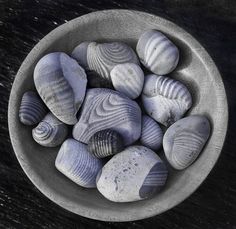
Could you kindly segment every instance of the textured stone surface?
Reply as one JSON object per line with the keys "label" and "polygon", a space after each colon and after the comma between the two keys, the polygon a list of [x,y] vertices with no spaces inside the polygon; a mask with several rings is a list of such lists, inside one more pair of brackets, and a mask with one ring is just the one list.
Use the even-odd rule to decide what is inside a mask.
{"label": "textured stone surface", "polygon": [[[236,172],[235,163],[235,133],[236,129],[235,110],[236,104],[235,95],[236,80],[234,76],[236,71],[235,54],[234,50],[236,37],[235,30],[235,3],[226,1],[183,1],[179,2],[171,1],[166,2],[141,0],[137,1],[124,1],[102,0],[98,2],[85,1],[79,2],[75,0],[61,2],[49,1],[31,1],[29,5],[27,0],[15,1],[6,1],[1,1],[0,13],[1,29],[0,56],[1,60],[0,89],[1,98],[0,103],[0,133],[1,137],[0,146],[1,159],[0,164],[1,179],[0,184],[1,189],[0,196],[0,228],[22,228],[37,229],[42,228],[59,229],[66,228],[70,229],[81,228],[102,228],[106,229],[115,228],[123,229],[150,228],[158,225],[163,229],[200,229],[204,228],[211,229],[219,228],[230,229],[236,227],[236,200],[235,196],[236,182],[231,175]],[[171,19],[191,33],[205,46],[222,73],[231,109],[228,137],[220,158],[216,166],[204,183],[195,193],[181,204],[169,211],[156,217],[135,222],[119,223],[109,223],[87,219],[74,214],[69,213],[46,198],[37,190],[24,173],[14,155],[8,135],[7,122],[7,114],[8,98],[13,80],[17,71],[27,54],[38,41],[51,30],[68,20],[89,12],[109,8],[131,8],[150,12]]]}

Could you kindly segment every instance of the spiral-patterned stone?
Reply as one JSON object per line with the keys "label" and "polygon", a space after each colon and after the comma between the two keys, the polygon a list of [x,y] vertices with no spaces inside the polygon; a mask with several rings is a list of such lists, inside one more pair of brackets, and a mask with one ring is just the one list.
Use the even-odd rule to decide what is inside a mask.
{"label": "spiral-patterned stone", "polygon": [[106,198],[112,201],[117,202],[130,202],[139,200],[147,198],[158,192],[162,189],[166,182],[168,173],[167,169],[163,161],[151,150],[146,147],[142,146],[130,146],[123,151],[113,156],[104,166],[100,172],[97,177],[97,187],[100,193]]}
{"label": "spiral-patterned stone", "polygon": [[202,150],[210,134],[210,124],[208,120],[205,116],[199,115],[192,115],[179,120],[167,129],[164,135],[163,142],[163,146],[166,157],[168,161],[172,166],[174,168],[178,170],[182,170],[186,168],[192,164],[196,159]]}
{"label": "spiral-patterned stone", "polygon": [[87,80],[86,74],[83,68],[79,66],[77,62],[66,54],[61,52],[57,52],[48,54],[39,60],[35,68],[34,73],[34,80],[36,88],[40,96],[45,103],[49,109],[58,119],[67,124],[72,125],[76,123],[77,121],[76,115],[83,101],[85,94],[86,90]]}
{"label": "spiral-patterned stone", "polygon": [[142,95],[142,102],[146,112],[154,119],[158,122],[166,126],[168,126],[172,124],[181,118],[187,110],[191,107],[192,103],[192,98],[190,93],[184,84],[176,80],[169,78],[170,77],[159,76],[153,74],[145,76],[145,80]]}
{"label": "spiral-patterned stone", "polygon": [[68,130],[67,126],[55,117],[52,113],[48,113],[43,120],[39,123],[37,127],[32,130],[32,135],[35,141],[39,144],[43,146],[50,147],[55,147],[63,143],[63,142],[67,136],[68,132]]}
{"label": "spiral-patterned stone", "polygon": [[60,149],[56,158],[55,165],[58,170],[74,182],[79,185],[88,188],[96,188],[96,177],[98,173],[102,168],[103,164],[104,164],[102,160],[97,158],[88,151],[86,145],[73,139],[67,139],[62,145]]}
{"label": "spiral-patterned stone", "polygon": [[116,131],[123,137],[125,146],[131,144],[137,140],[140,136],[141,132],[141,110],[137,103],[127,97],[116,91],[108,89],[102,88],[96,88],[92,89],[88,89],[86,95],[83,105],[81,109],[79,120],[76,124],[73,129],[73,137],[79,141],[87,144],[90,138],[97,132],[106,129],[111,129]]}
{"label": "spiral-patterned stone", "polygon": [[138,41],[136,49],[138,55],[142,64],[148,69],[154,73],[158,75],[164,75],[169,73],[175,69],[178,63],[179,59],[179,51],[177,47],[162,33],[153,29],[142,34]]}
{"label": "spiral-patterned stone", "polygon": [[88,46],[87,51],[87,59],[88,67],[90,70],[94,70],[96,72],[102,77],[106,79],[111,80],[110,77],[110,73],[113,68],[118,64],[127,63],[132,63],[139,64],[139,61],[134,51],[126,44],[122,42],[101,43],[101,44],[95,42],[91,42]]}
{"label": "spiral-patterned stone", "polygon": [[119,91],[127,96],[132,99],[135,99],[141,94],[143,86],[144,80],[144,74],[142,70],[139,65],[132,63],[126,63],[124,64],[120,64],[115,66],[112,70],[110,74],[112,82],[113,85],[116,90]]}
{"label": "spiral-patterned stone", "polygon": [[163,136],[163,132],[158,123],[153,120],[153,119],[146,115],[143,115],[142,120],[142,127],[140,140],[141,144],[153,150],[157,150],[161,147],[162,143]]}
{"label": "spiral-patterned stone", "polygon": [[96,156],[96,157],[101,158],[102,158],[113,155],[118,153],[124,149],[124,145],[122,136],[117,132],[113,130],[109,129],[105,129],[107,130],[103,130],[96,133],[91,137],[88,143],[88,150]]}
{"label": "spiral-patterned stone", "polygon": [[22,123],[26,125],[34,125],[40,122],[47,113],[48,112],[47,108],[36,92],[32,91],[29,91],[24,93],[22,98],[19,113],[19,118]]}

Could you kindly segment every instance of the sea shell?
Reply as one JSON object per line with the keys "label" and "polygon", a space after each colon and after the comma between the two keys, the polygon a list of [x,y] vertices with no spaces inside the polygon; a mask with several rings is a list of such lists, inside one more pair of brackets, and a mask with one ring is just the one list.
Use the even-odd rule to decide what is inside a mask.
{"label": "sea shell", "polygon": [[109,129],[105,129],[107,130],[103,130],[96,133],[91,137],[88,143],[88,148],[89,152],[93,153],[96,157],[101,158],[106,157],[111,155],[116,154],[123,150],[124,146],[123,139],[121,135],[117,132],[113,130]]}
{"label": "sea shell", "polygon": [[147,198],[159,191],[165,184],[167,177],[168,172],[166,167],[162,160],[151,150],[143,146],[132,146],[127,148],[123,151],[117,154],[110,159],[104,166],[100,172],[97,177],[97,187],[99,191],[103,196],[112,201],[117,202],[128,202],[135,201]]}
{"label": "sea shell", "polygon": [[87,51],[87,60],[88,66],[90,70],[94,70],[96,72],[102,77],[107,79],[110,80],[110,73],[113,68],[114,67],[118,64],[126,63],[128,62],[132,63],[139,64],[138,58],[137,57],[134,51],[127,45],[125,43],[119,42],[104,43],[100,44],[95,42],[91,42],[88,46]]}
{"label": "sea shell", "polygon": [[67,137],[68,131],[67,125],[63,123],[55,117],[52,113],[48,113],[43,120],[39,123],[37,127],[32,130],[32,135],[35,141],[39,144],[43,146],[52,147],[58,146],[58,145],[62,144],[66,137]]}
{"label": "sea shell", "polygon": [[139,65],[132,63],[123,63],[125,64],[120,64],[115,66],[110,73],[111,78],[114,88],[127,96],[132,99],[135,99],[141,94],[143,86],[144,80],[144,74],[142,70]]}
{"label": "sea shell", "polygon": [[103,161],[97,158],[90,153],[87,149],[86,145],[77,141],[73,139],[67,139],[62,145],[60,149],[56,158],[55,165],[58,170],[66,176],[77,184],[84,187],[89,188],[96,188],[96,177],[98,173],[101,169],[103,165]]}
{"label": "sea shell", "polygon": [[194,162],[202,150],[209,136],[210,132],[210,124],[208,120],[205,116],[197,115],[193,115],[184,118],[178,121],[168,128],[164,135],[163,142],[163,146],[166,157],[169,163],[176,169],[181,170],[186,168]]}
{"label": "sea shell", "polygon": [[98,75],[95,71],[87,70],[86,73],[87,74],[88,86],[91,88],[108,88],[113,89],[113,85],[112,85],[111,81],[105,78],[100,77],[100,75]]}
{"label": "sea shell", "polygon": [[154,73],[160,75],[164,75],[169,73],[175,69],[178,63],[179,59],[179,51],[177,47],[162,33],[153,29],[142,34],[138,41],[136,49],[138,55],[142,64],[148,69]]}
{"label": "sea shell", "polygon": [[42,120],[43,118],[47,113],[48,112],[46,107],[43,102],[35,91],[29,91],[24,93],[22,99],[19,112],[19,117],[21,122],[26,125],[32,125],[36,124]]}
{"label": "sea shell", "polygon": [[183,84],[176,80],[169,78],[170,77],[159,76],[153,74],[145,76],[145,79],[143,91],[142,95],[142,99],[143,105],[147,113],[154,119],[158,122],[166,126],[168,126],[172,124],[183,116],[186,111],[191,107],[192,103],[192,99],[190,94],[187,88]]}
{"label": "sea shell", "polygon": [[71,56],[75,59],[76,59],[80,66],[81,66],[86,69],[88,68],[87,57],[87,51],[88,45],[92,42],[88,41],[86,41],[81,43],[77,46],[76,46],[72,52]]}
{"label": "sea shell", "polygon": [[161,147],[162,143],[163,136],[163,132],[159,125],[153,119],[146,115],[145,114],[142,118],[142,127],[140,140],[141,144],[153,150],[157,150]]}
{"label": "sea shell", "polygon": [[106,129],[111,129],[116,131],[123,137],[125,146],[131,144],[137,140],[140,136],[141,132],[141,112],[140,108],[136,102],[132,100],[118,92],[113,90],[102,88],[97,88],[93,89],[88,89],[86,95],[80,114],[79,122],[74,126],[73,131],[73,137],[77,140],[87,144],[90,138],[97,132]]}
{"label": "sea shell", "polygon": [[60,120],[65,123],[71,125],[75,124],[77,121],[76,114],[80,107],[83,101],[85,94],[87,82],[86,74],[82,67],[80,67],[76,61],[64,53],[58,52],[48,54],[42,58],[40,60],[37,64],[34,71],[34,80],[36,88],[39,94],[52,113]]}

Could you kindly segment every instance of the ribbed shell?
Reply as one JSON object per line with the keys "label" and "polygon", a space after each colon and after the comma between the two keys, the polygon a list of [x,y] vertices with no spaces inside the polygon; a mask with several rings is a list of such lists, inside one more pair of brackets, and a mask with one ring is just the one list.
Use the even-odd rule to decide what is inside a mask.
{"label": "ribbed shell", "polygon": [[127,45],[125,43],[119,42],[104,43],[100,44],[95,42],[91,42],[88,46],[87,53],[87,58],[88,66],[90,70],[94,70],[96,72],[102,77],[107,79],[110,80],[110,73],[113,68],[114,67],[118,64],[130,62],[131,63],[139,64],[138,58],[137,57],[134,51]]}
{"label": "ribbed shell", "polygon": [[132,146],[127,148],[123,151],[115,155],[106,163],[101,171],[98,175],[97,180],[97,187],[99,191],[103,196],[112,201],[117,202],[130,202],[139,200],[147,198],[151,196],[155,193],[159,191],[165,184],[167,178],[168,172],[166,167],[162,160],[151,150],[143,146]]}
{"label": "ribbed shell", "polygon": [[103,88],[101,89],[96,88],[87,90],[86,97],[83,104],[81,111],[80,116],[78,123],[74,126],[73,131],[73,137],[77,140],[87,144],[90,138],[97,132],[106,129],[111,129],[117,131],[123,137],[125,145],[131,144],[137,140],[140,136],[141,132],[141,111],[137,103],[125,96],[120,93],[113,90]]}
{"label": "ribbed shell", "polygon": [[116,154],[123,150],[124,146],[123,139],[121,135],[117,132],[113,130],[109,129],[105,129],[107,130],[103,130],[96,133],[91,137],[88,143],[88,150],[92,153],[97,157],[99,158],[103,158],[111,155]]}
{"label": "ribbed shell", "polygon": [[202,150],[209,136],[210,132],[210,126],[209,122],[205,116],[196,115],[192,115],[182,119],[178,121],[171,126],[169,128],[166,132],[163,139],[163,146],[166,157],[170,164],[176,169],[181,170],[186,168],[194,162]]}
{"label": "ribbed shell", "polygon": [[116,90],[119,91],[127,96],[132,99],[136,98],[141,94],[143,86],[144,80],[144,74],[142,70],[139,65],[132,63],[127,63],[123,64],[120,64],[115,66],[110,73],[112,82],[113,85]]}
{"label": "ribbed shell", "polygon": [[88,68],[87,57],[87,51],[88,45],[92,42],[88,41],[86,41],[81,43],[77,46],[76,46],[72,52],[71,56],[75,59],[76,59],[79,64],[80,65],[84,68],[86,69]]}
{"label": "ribbed shell", "polygon": [[34,80],[36,88],[38,92],[42,99],[50,110],[58,119],[67,124],[71,125],[77,122],[76,114],[80,107],[83,101],[85,94],[87,82],[85,71],[78,65],[76,61],[64,53],[57,52],[48,54],[42,58],[40,60],[37,64],[34,71]]}
{"label": "ribbed shell", "polygon": [[42,120],[43,118],[47,113],[47,108],[36,92],[32,91],[29,91],[24,93],[22,99],[19,112],[19,117],[21,122],[26,125],[32,125],[36,124]]}
{"label": "ribbed shell", "polygon": [[67,126],[55,117],[52,113],[48,113],[43,120],[39,123],[37,127],[32,130],[32,135],[35,141],[39,144],[43,146],[50,147],[55,147],[63,143],[63,142],[67,136],[68,132]]}
{"label": "ribbed shell", "polygon": [[179,51],[177,47],[162,33],[153,29],[142,34],[137,44],[136,50],[142,64],[148,69],[154,73],[160,75],[164,75],[169,73],[175,69],[178,63],[179,59]]}
{"label": "ribbed shell", "polygon": [[154,119],[158,122],[166,126],[168,126],[172,124],[181,118],[187,110],[191,107],[192,103],[192,98],[187,88],[180,82],[175,80],[168,77],[153,75],[147,75],[145,78],[144,86],[142,95],[142,99],[143,105],[147,113]]}
{"label": "ribbed shell", "polygon": [[140,141],[142,144],[143,145],[153,150],[158,150],[161,146],[162,144],[163,134],[162,130],[158,124],[151,118],[146,115],[145,114],[142,118],[142,127]]}
{"label": "ribbed shell", "polygon": [[96,177],[99,171],[102,168],[103,164],[102,160],[97,158],[88,152],[86,145],[77,141],[73,139],[67,139],[62,145],[58,153],[55,163],[56,168],[62,173],[74,182],[79,185],[88,188],[96,188]]}
{"label": "ribbed shell", "polygon": [[111,81],[105,78],[100,77],[100,75],[99,75],[94,71],[87,70],[86,72],[88,81],[88,86],[91,88],[108,88],[113,89],[113,85],[112,85]]}

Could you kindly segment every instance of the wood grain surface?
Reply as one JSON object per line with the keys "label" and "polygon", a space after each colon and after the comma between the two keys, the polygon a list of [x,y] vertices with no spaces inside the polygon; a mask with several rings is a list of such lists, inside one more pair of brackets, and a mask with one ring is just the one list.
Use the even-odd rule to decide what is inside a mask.
{"label": "wood grain surface", "polygon": [[[236,32],[236,1],[226,1],[222,0],[208,1],[168,0],[164,1],[150,0],[121,1],[107,0],[94,1],[88,0],[72,0],[68,1],[56,0],[45,1],[35,0],[0,0],[0,125],[0,228],[20,229],[25,228],[65,229],[100,228],[144,228],[177,229],[187,228],[192,229],[236,229],[236,223],[236,143],[234,135],[236,131],[236,79],[235,75],[236,69],[236,52],[235,48]],[[68,212],[56,205],[41,194],[28,179],[21,168],[13,152],[8,134],[7,117],[8,98],[14,78],[23,60],[36,43],[49,32],[58,26],[74,18],[93,11],[112,8],[120,8],[141,10],[161,16],[174,22],[193,35],[206,49],[214,60],[222,75],[225,84],[229,105],[229,127],[226,142],[218,162],[204,183],[191,197],[175,208],[163,214],[146,220],[124,223],[108,223],[87,219]]]}

